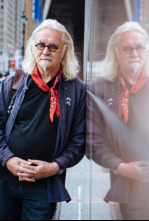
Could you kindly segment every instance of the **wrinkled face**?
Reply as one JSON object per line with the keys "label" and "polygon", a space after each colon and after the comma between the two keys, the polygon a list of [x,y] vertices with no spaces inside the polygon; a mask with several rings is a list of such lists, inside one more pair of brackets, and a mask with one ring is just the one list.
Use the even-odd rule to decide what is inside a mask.
{"label": "wrinkled face", "polygon": [[[45,72],[48,68],[48,70],[54,70],[59,68],[62,60],[63,51],[63,47],[60,48],[54,52],[51,52],[48,47],[46,47],[42,50],[39,50],[35,45],[34,48],[34,53],[36,62],[39,69],[42,68]],[[57,30],[48,28],[45,28],[38,32],[35,41],[36,44],[39,44],[39,49],[41,46],[42,45],[54,45],[58,47],[62,45],[63,45],[62,39],[62,35],[63,33]]]}
{"label": "wrinkled face", "polygon": [[129,31],[121,34],[120,35],[120,41],[118,45],[118,49],[116,54],[119,65],[120,68],[122,72],[131,73],[135,74],[142,71],[146,61],[147,53],[148,49],[147,48],[147,44],[145,38],[145,36],[141,33],[137,31]]}

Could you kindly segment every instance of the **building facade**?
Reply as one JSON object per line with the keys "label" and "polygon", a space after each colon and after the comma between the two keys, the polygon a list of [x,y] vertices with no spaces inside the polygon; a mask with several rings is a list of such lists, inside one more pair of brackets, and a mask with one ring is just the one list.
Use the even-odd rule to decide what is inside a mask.
{"label": "building facade", "polygon": [[18,1],[20,0],[11,0],[3,1],[5,0],[0,0],[0,72],[8,72],[10,67],[9,65],[10,61],[11,61],[15,59],[15,51],[20,50],[22,45],[22,25],[21,16],[22,12],[24,9],[24,0]]}
{"label": "building facade", "polygon": [[[118,26],[119,26],[128,21],[135,21],[141,24],[144,29],[149,33],[149,0],[124,0],[120,1],[118,0],[114,0],[108,1],[102,0],[87,0],[85,5],[86,9],[85,20],[85,36],[84,43],[85,41],[84,54],[84,81],[91,81],[97,77],[102,76],[103,67],[104,63],[104,60],[106,53],[108,42],[110,38]],[[91,44],[87,44],[88,41]]]}
{"label": "building facade", "polygon": [[27,20],[26,19],[25,30],[24,44],[26,47],[26,44],[32,33],[35,28],[34,15],[34,1],[25,0],[25,13]]}
{"label": "building facade", "polygon": [[[23,47],[25,48],[26,43],[35,27],[34,25],[33,10],[34,10],[33,5],[33,1],[31,0],[0,0],[0,73],[4,73],[9,72],[19,67],[20,69],[23,56]],[[26,21],[21,17],[24,13],[26,17]]]}

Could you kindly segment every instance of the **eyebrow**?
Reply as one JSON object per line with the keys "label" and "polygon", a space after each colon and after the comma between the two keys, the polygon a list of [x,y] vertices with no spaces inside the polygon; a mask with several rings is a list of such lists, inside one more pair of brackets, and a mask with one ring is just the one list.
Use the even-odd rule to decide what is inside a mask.
{"label": "eyebrow", "polygon": [[[137,46],[141,46],[145,47],[147,45],[143,43],[139,43],[135,45]],[[132,47],[132,45],[124,45],[122,46],[123,48],[128,47]]]}
{"label": "eyebrow", "polygon": [[38,44],[39,43],[43,43],[43,42],[39,40],[40,41],[35,42]]}
{"label": "eyebrow", "polygon": [[[43,41],[39,40],[39,42],[38,40],[36,44],[43,43],[41,44],[45,44]],[[52,43],[47,45],[53,45],[58,46],[60,44],[56,43]]]}

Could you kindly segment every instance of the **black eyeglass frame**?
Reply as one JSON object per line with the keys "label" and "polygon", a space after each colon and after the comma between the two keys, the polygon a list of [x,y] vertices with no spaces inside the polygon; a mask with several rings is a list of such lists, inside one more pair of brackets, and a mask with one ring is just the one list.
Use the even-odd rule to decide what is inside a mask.
{"label": "black eyeglass frame", "polygon": [[[46,45],[44,43],[38,43],[34,46],[36,46],[38,50],[44,50],[47,46],[48,48],[51,52],[55,52],[59,49],[63,47],[65,44],[63,44],[60,46],[58,46],[54,44]],[[38,46],[39,44],[44,46],[42,47],[44,48],[38,48]],[[56,48],[53,50],[51,50],[52,45],[53,46]]]}
{"label": "black eyeglass frame", "polygon": [[127,46],[129,47],[125,46],[127,47],[121,47],[119,46],[123,51],[125,54],[131,54],[133,50],[135,50],[139,53],[141,53],[147,49],[145,46],[141,45],[137,45],[136,47]]}

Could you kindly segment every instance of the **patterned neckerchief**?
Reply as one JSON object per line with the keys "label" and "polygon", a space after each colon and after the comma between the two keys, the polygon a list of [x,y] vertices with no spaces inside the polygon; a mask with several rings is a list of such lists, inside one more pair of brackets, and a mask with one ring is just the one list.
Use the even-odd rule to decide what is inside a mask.
{"label": "patterned neckerchief", "polygon": [[124,79],[122,76],[122,75],[121,71],[118,71],[118,73],[122,87],[123,87],[124,91],[121,92],[120,100],[119,113],[119,115],[120,119],[123,115],[124,116],[124,120],[125,124],[127,124],[129,117],[129,102],[130,94],[134,94],[138,92],[146,83],[148,78],[147,77],[145,70],[143,69],[142,73],[141,74],[139,79],[131,89],[127,89]]}
{"label": "patterned neckerchief", "polygon": [[39,88],[45,92],[49,91],[50,110],[50,119],[53,124],[54,118],[54,114],[56,114],[58,118],[59,116],[59,93],[56,89],[56,87],[60,80],[61,74],[63,73],[63,69],[61,66],[60,68],[58,72],[57,71],[56,79],[54,83],[53,87],[49,88],[47,84],[41,79],[38,68],[39,67],[35,66],[33,73],[31,76],[33,80],[37,85]]}

